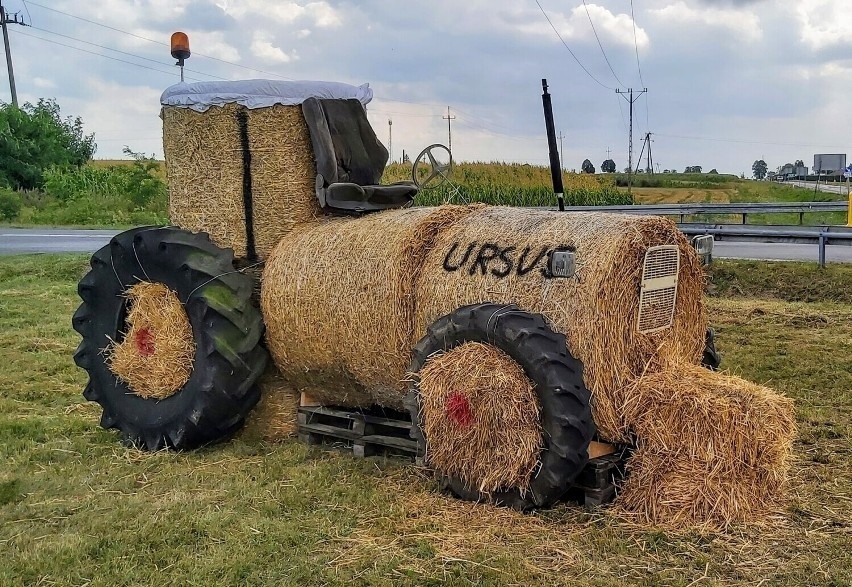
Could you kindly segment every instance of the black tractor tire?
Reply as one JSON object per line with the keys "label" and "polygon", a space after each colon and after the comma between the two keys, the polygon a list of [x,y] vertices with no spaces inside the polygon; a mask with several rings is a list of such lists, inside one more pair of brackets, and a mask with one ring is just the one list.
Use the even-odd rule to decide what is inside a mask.
{"label": "black tractor tire", "polygon": [[486,495],[468,487],[461,479],[436,471],[444,487],[465,500],[490,502],[523,510],[550,506],[564,494],[588,462],[588,447],[596,431],[590,405],[591,394],[584,384],[582,363],[568,352],[565,336],[553,330],[542,315],[523,311],[514,305],[482,303],[463,307],[435,321],[414,348],[410,372],[416,374],[404,402],[413,420],[412,437],[418,441],[421,454],[427,454],[428,441],[423,435],[421,406],[416,375],[433,353],[451,349],[466,342],[479,342],[493,345],[507,354],[520,365],[535,386],[540,408],[540,421],[543,432],[539,466],[525,492],[511,488]]}
{"label": "black tractor tire", "polygon": [[717,371],[719,370],[722,358],[721,354],[716,350],[715,341],[716,336],[715,332],[712,328],[708,328],[706,332],[705,341],[705,348],[703,352],[701,363],[703,366],[713,371]]}
{"label": "black tractor tire", "polygon": [[[260,392],[255,383],[265,368],[267,353],[261,342],[264,327],[260,313],[252,303],[253,282],[250,277],[234,270],[232,250],[219,248],[203,233],[194,234],[177,228],[141,227],[118,234],[91,257],[91,269],[78,284],[78,292],[83,302],[72,318],[73,327],[83,338],[74,356],[76,364],[88,372],[89,378],[83,396],[102,405],[101,427],[119,429],[126,444],[153,451],[165,448],[190,449],[225,438],[242,426],[247,414],[259,400]],[[186,310],[196,345],[196,351],[190,378],[175,394],[163,400],[146,399],[136,394],[109,369],[102,350],[112,341],[122,340],[128,308],[124,292],[142,280],[163,283],[176,293]]]}

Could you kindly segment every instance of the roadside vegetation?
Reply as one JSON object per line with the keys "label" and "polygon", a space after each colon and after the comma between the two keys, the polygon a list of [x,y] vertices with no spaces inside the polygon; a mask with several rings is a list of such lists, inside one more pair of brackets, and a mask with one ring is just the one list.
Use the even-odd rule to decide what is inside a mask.
{"label": "roadside vegetation", "polygon": [[[822,272],[813,264],[771,264],[755,278],[756,266],[725,261],[714,265],[708,307],[725,368],[793,396],[800,430],[795,449],[790,502],[761,526],[739,526],[721,534],[674,534],[634,525],[607,509],[587,511],[569,504],[531,514],[461,502],[439,493],[434,482],[408,462],[376,457],[361,459],[292,442],[257,444],[241,438],[194,452],[149,454],[120,446],[115,435],[98,427],[99,407],[81,399],[85,376],[70,359],[80,339],[69,323],[78,303],[75,284],[88,268],[86,255],[0,257],[0,436],[0,540],[5,558],[0,566],[0,585],[500,585],[611,585],[615,584],[726,585],[847,585],[852,583],[852,373],[852,308],[841,287],[849,282],[848,270],[832,266]],[[808,288],[823,279],[826,287]]]}

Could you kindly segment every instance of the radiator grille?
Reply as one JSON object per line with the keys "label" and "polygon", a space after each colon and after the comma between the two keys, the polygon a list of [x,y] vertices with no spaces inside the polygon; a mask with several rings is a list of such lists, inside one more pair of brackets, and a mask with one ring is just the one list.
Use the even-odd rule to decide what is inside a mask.
{"label": "radiator grille", "polygon": [[646,253],[644,261],[639,303],[638,324],[639,333],[645,334],[665,329],[671,327],[673,320],[677,289],[677,279],[679,268],[679,251],[677,245],[663,245],[649,248]]}

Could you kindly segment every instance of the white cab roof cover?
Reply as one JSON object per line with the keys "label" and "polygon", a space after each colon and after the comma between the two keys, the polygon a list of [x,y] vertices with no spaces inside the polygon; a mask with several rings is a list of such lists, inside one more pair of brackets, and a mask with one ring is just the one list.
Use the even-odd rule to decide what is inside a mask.
{"label": "white cab roof cover", "polygon": [[311,97],[322,99],[357,99],[366,106],[374,96],[372,90],[367,83],[357,86],[336,82],[314,81],[279,81],[256,79],[255,80],[199,82],[195,83],[179,83],[166,88],[161,97],[161,104],[165,106],[183,107],[203,112],[213,106],[221,106],[227,103],[238,103],[249,108],[269,107],[275,104],[296,105]]}

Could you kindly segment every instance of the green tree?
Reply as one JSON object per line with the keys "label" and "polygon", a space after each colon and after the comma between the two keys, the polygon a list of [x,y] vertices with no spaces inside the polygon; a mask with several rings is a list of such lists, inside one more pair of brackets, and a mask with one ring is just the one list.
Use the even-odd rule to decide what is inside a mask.
{"label": "green tree", "polygon": [[616,170],[616,166],[615,162],[611,159],[606,159],[601,165],[601,171],[607,173],[614,173]]}
{"label": "green tree", "polygon": [[765,178],[767,173],[767,165],[765,161],[761,159],[754,162],[752,166],[753,175],[756,179],[761,180]]}
{"label": "green tree", "polygon": [[0,105],[0,182],[16,189],[32,189],[41,187],[44,182],[43,173],[49,166],[80,166],[92,158],[96,148],[93,134],[84,135],[81,118],[61,118],[59,105],[53,100],[40,99],[36,105],[25,103],[21,109],[7,103]]}
{"label": "green tree", "polygon": [[581,168],[584,173],[590,174],[594,174],[595,172],[595,168],[594,166],[589,159],[585,159],[582,164]]}

